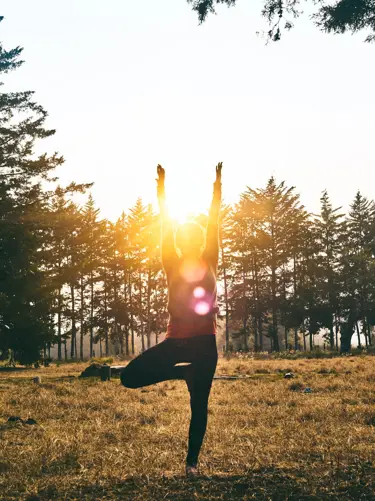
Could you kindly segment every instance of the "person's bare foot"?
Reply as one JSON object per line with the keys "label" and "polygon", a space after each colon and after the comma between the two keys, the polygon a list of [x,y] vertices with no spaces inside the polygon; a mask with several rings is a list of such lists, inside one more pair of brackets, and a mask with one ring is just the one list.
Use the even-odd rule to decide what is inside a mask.
{"label": "person's bare foot", "polygon": [[198,476],[198,474],[199,474],[197,465],[186,465],[186,476],[190,478],[194,478]]}

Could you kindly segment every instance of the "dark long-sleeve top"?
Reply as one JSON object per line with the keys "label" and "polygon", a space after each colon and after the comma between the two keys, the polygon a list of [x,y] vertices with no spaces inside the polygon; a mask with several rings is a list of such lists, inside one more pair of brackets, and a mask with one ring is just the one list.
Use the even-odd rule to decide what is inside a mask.
{"label": "dark long-sleeve top", "polygon": [[216,278],[219,253],[219,217],[221,201],[221,183],[217,181],[214,185],[214,191],[207,224],[205,246],[200,259],[193,263],[183,259],[178,256],[175,246],[172,222],[168,217],[164,208],[164,203],[161,204],[162,228],[162,264],[167,276],[168,290],[168,304],[169,320],[167,332],[167,337],[178,338],[186,338],[199,335],[211,335],[216,334],[217,294]]}

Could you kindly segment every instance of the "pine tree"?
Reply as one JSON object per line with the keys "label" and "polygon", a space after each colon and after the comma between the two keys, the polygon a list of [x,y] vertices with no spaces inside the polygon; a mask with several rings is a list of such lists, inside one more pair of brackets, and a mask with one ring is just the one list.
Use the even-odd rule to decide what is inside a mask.
{"label": "pine tree", "polygon": [[242,346],[246,352],[249,348],[249,335],[251,330],[251,248],[248,241],[251,237],[249,219],[245,217],[245,201],[241,200],[233,209],[232,218],[232,227],[233,231],[231,240],[229,243],[229,251],[231,256],[231,260],[233,277],[230,290],[229,305],[230,303],[232,327],[238,332],[233,333],[233,337],[240,337],[243,343]]}
{"label": "pine tree", "polygon": [[[373,306],[373,293],[375,285],[375,277],[373,271],[373,258],[372,249],[374,237],[372,230],[372,223],[374,219],[375,209],[375,204],[361,195],[358,191],[351,205],[347,220],[347,227],[345,243],[345,250],[342,255],[343,271],[345,278],[346,291],[345,300],[347,316],[351,313],[354,319],[354,325],[357,331],[359,348],[361,346],[360,337],[359,322],[361,322],[362,330],[365,340],[366,347],[372,343],[369,317],[371,316],[370,312]],[[350,344],[350,339],[347,339],[346,344]]]}
{"label": "pine tree", "polygon": [[[306,286],[306,250],[311,253],[314,249],[311,245],[312,237],[311,233],[312,229],[309,221],[307,212],[302,209],[295,213],[290,222],[290,232],[289,236],[290,256],[291,289],[287,303],[287,326],[294,330],[293,343],[295,351],[299,349],[299,330],[304,327],[307,307],[304,293]],[[287,348],[287,338],[286,340],[286,350]]]}
{"label": "pine tree", "polygon": [[146,306],[147,293],[145,290],[145,280],[146,242],[145,238],[147,223],[147,209],[139,197],[134,207],[130,208],[129,221],[129,231],[130,245],[133,258],[133,272],[131,277],[132,287],[132,309],[131,313],[133,320],[137,319],[137,328],[138,334],[141,338],[141,348],[143,352],[146,348],[145,339],[145,327],[147,315],[147,304]]}
{"label": "pine tree", "polygon": [[225,351],[229,351],[230,342],[229,319],[230,315],[229,302],[229,278],[231,262],[230,259],[229,250],[230,240],[233,229],[231,224],[232,218],[232,208],[228,205],[222,205],[220,215],[220,249],[219,272],[218,278],[222,277],[224,293],[223,294],[223,301],[225,312]]}
{"label": "pine tree", "polygon": [[[95,202],[90,192],[87,202],[83,208],[81,217],[82,225],[79,236],[80,248],[80,270],[81,300],[81,309],[84,309],[81,313],[81,331],[80,346],[83,347],[83,338],[86,328],[88,328],[90,337],[90,358],[93,358],[94,332],[94,328],[96,324],[95,313],[95,286],[98,281],[98,270],[100,259],[100,238],[103,228],[103,224],[98,218],[100,210],[95,207]],[[84,299],[86,287],[88,287],[88,317],[86,322],[84,321],[85,311]],[[79,352],[82,359],[82,347]]]}
{"label": "pine tree", "polygon": [[269,331],[273,350],[280,350],[278,332],[278,326],[281,312],[280,308],[283,300],[285,287],[284,280],[282,273],[290,258],[291,252],[289,238],[292,234],[293,222],[298,211],[302,210],[299,200],[299,195],[294,192],[295,187],[287,188],[284,181],[278,185],[273,177],[268,182],[266,188],[256,190],[248,188],[245,197],[254,204],[258,220],[258,231],[261,231],[266,259],[266,267],[269,273],[269,281],[268,304],[271,315],[271,324]]}
{"label": "pine tree", "polygon": [[67,242],[71,233],[74,228],[74,222],[72,219],[72,209],[70,201],[66,197],[66,191],[58,186],[50,200],[49,212],[50,228],[50,237],[44,249],[47,256],[47,267],[51,285],[54,291],[54,305],[51,311],[54,316],[57,330],[58,360],[62,360],[62,328],[64,319],[64,315],[67,308],[66,300],[66,296],[64,288],[67,282],[68,251]]}
{"label": "pine tree", "polygon": [[324,191],[321,198],[321,208],[320,215],[315,218],[316,237],[319,248],[317,259],[319,270],[318,289],[319,287],[319,301],[321,324],[329,330],[329,342],[332,350],[335,346],[335,334],[334,327],[337,322],[340,315],[340,257],[342,250],[344,227],[343,215],[340,211],[341,207],[333,209],[327,191]]}
{"label": "pine tree", "polygon": [[[41,251],[47,231],[40,228],[47,218],[48,208],[48,197],[42,192],[41,180],[48,180],[52,171],[63,162],[63,158],[56,154],[49,156],[45,154],[35,157],[34,152],[35,141],[52,136],[55,131],[44,128],[47,112],[33,100],[33,91],[24,92],[8,92],[0,94],[0,118],[1,126],[0,149],[0,331],[0,351],[14,350],[14,358],[24,363],[31,363],[39,358],[39,352],[53,337],[50,310],[53,300],[53,295],[41,267],[42,262]],[[0,43],[0,75],[2,76],[22,65],[21,56],[22,48],[18,47],[8,51]]]}
{"label": "pine tree", "polygon": [[161,272],[160,251],[160,247],[159,243],[160,237],[160,226],[158,223],[158,219],[154,213],[150,204],[147,208],[145,225],[146,226],[144,234],[145,256],[146,284],[146,330],[147,348],[150,348],[151,344],[151,334],[155,327],[155,322],[153,316],[153,312],[155,312],[154,302],[155,294],[155,289],[157,281],[157,275]]}

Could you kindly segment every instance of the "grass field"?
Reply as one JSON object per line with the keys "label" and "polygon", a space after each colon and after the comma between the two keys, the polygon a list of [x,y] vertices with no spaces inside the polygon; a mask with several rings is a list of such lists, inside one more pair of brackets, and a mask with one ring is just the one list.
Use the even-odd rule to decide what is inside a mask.
{"label": "grass field", "polygon": [[[211,393],[208,431],[201,457],[201,478],[188,481],[183,475],[189,417],[189,400],[184,381],[168,382],[138,390],[121,388],[118,378],[104,383],[92,378],[84,380],[76,378],[86,364],[72,364],[12,372],[0,371],[0,500],[88,500],[95,499],[170,500],[243,499],[276,500],[375,499],[375,357],[368,356],[317,360],[220,360],[217,374],[248,375],[246,380],[215,380]],[[8,421],[9,416],[19,416],[23,419],[32,418],[38,423],[31,425]],[[295,373],[295,379],[283,379],[285,370]],[[39,386],[31,381],[36,374],[43,378]],[[304,393],[304,387],[312,388],[312,393]]]}

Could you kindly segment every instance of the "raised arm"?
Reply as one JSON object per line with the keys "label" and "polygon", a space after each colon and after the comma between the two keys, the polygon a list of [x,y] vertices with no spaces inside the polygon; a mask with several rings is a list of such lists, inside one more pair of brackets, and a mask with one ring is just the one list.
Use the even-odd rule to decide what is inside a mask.
{"label": "raised arm", "polygon": [[174,239],[173,227],[166,208],[165,197],[165,187],[164,183],[165,179],[165,171],[161,165],[157,165],[157,172],[158,176],[157,183],[157,193],[160,211],[161,227],[161,255],[163,268],[167,271],[173,266],[175,261],[179,259],[175,248]]}
{"label": "raised arm", "polygon": [[209,214],[206,235],[206,244],[204,254],[209,262],[216,268],[218,263],[219,251],[219,218],[221,202],[221,179],[222,161],[216,167],[216,179],[214,185],[213,196]]}

